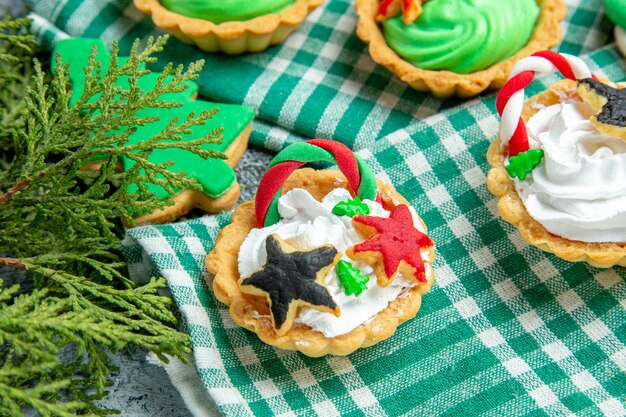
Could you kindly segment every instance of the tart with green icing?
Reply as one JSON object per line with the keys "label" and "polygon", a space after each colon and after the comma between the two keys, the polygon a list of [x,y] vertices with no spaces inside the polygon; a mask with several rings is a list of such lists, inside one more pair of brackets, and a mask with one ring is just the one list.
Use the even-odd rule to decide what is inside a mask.
{"label": "tart with green icing", "polygon": [[259,52],[273,45],[283,42],[304,20],[312,10],[322,4],[324,0],[264,0],[260,1],[240,0],[134,0],[135,7],[151,16],[155,25],[171,33],[185,43],[196,45],[201,49],[210,52],[223,52],[229,54],[239,54],[249,52]]}
{"label": "tart with green icing", "polygon": [[566,8],[562,0],[436,0],[357,0],[356,7],[359,18],[357,33],[362,40],[369,44],[369,51],[373,59],[393,72],[402,80],[418,91],[428,91],[439,97],[457,96],[462,97],[471,97],[487,89],[501,87],[514,64],[520,59],[537,51],[555,46],[561,38],[559,23],[565,16]]}

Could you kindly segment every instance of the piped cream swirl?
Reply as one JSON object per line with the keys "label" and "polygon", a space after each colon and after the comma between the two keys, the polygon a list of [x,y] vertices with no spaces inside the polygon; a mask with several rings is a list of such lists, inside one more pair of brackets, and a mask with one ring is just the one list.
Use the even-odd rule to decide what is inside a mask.
{"label": "piped cream swirl", "polygon": [[524,181],[515,179],[515,186],[529,214],[551,233],[568,239],[589,242],[626,242],[626,141],[603,134],[596,130],[589,120],[594,112],[585,102],[564,102],[540,109],[528,122],[527,127],[531,148],[543,148],[545,158]]}

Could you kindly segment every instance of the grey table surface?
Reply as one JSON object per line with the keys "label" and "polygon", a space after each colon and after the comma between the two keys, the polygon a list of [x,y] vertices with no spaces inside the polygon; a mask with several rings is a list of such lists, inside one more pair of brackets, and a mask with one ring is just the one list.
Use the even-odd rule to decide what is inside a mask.
{"label": "grey table surface", "polygon": [[[166,372],[162,367],[149,363],[146,359],[148,352],[140,350],[133,353],[125,351],[111,356],[112,363],[119,368],[119,372],[113,374],[113,384],[109,389],[109,395],[100,402],[101,407],[120,410],[123,417],[192,417],[191,413],[187,409],[178,391],[172,384]],[[265,170],[271,158],[269,154],[260,150],[248,148],[236,170],[237,175],[242,191],[239,202],[249,200],[256,189],[261,176]],[[0,17],[8,12],[15,16],[23,12],[23,7],[20,0],[0,0]]]}

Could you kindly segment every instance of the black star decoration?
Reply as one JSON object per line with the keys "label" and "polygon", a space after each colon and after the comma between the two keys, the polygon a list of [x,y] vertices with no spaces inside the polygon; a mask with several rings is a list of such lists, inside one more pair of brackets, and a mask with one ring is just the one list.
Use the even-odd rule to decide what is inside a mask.
{"label": "black star decoration", "polygon": [[578,81],[578,93],[584,101],[588,103],[596,113],[590,120],[598,130],[611,136],[621,138],[626,140],[626,88],[618,89],[592,78],[587,78]]}
{"label": "black star decoration", "polygon": [[266,239],[267,261],[263,268],[246,278],[242,278],[239,283],[242,292],[267,298],[274,327],[278,335],[283,335],[292,327],[298,308],[302,306],[307,306],[339,316],[339,309],[329,292],[324,283],[324,279],[342,255],[331,244],[315,248],[308,251],[298,251],[274,233]]}

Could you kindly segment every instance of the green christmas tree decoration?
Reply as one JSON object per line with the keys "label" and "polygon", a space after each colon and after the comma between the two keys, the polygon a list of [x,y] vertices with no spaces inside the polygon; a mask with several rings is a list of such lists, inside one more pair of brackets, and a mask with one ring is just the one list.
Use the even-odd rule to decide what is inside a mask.
{"label": "green christmas tree decoration", "polygon": [[[170,147],[154,149],[147,159],[152,164],[170,163],[168,171],[184,173],[198,183],[204,193],[210,197],[216,198],[227,192],[237,182],[233,168],[226,162],[224,153],[250,124],[254,116],[253,109],[244,106],[212,103],[197,99],[198,85],[192,80],[173,86],[171,93],[160,95],[157,101],[138,111],[137,117],[150,122],[137,125],[129,135],[128,145],[139,144],[157,136],[170,124],[181,126],[190,116],[203,115],[204,123],[185,127],[178,139],[182,143],[205,137],[205,144],[201,147],[202,153],[194,153],[184,149]],[[68,65],[72,94],[70,106],[85,100],[84,93],[87,82],[85,70],[89,63],[91,50],[95,52],[92,76],[96,80],[109,72],[111,64],[122,67],[128,63],[129,57],[122,57],[111,60],[111,55],[101,41],[96,39],[72,38],[59,42],[54,51],[60,55],[62,63]],[[134,100],[148,100],[158,92],[159,83],[172,84],[173,78],[158,72],[147,71],[143,62],[139,67],[140,77],[121,76],[115,86],[130,93]],[[155,178],[148,178],[139,184],[132,184],[129,190],[133,194],[140,186],[164,201],[182,190],[178,189],[171,190],[164,187],[165,178],[159,176]],[[132,153],[122,157],[123,170],[129,170],[138,162]],[[114,106],[124,106],[124,100],[113,96]],[[102,114],[96,108],[89,116],[97,120]],[[53,73],[59,67],[53,64]],[[111,134],[121,134],[112,130]]]}
{"label": "green christmas tree decoration", "polygon": [[352,295],[359,296],[363,291],[367,289],[367,284],[369,280],[369,277],[365,275],[358,269],[351,264],[351,263],[344,260],[340,260],[335,267],[336,272],[340,282],[345,291],[345,295]]}
{"label": "green christmas tree decoration", "polygon": [[357,196],[350,200],[338,202],[332,209],[332,213],[338,216],[348,216],[352,218],[357,215],[368,215],[370,211],[369,207],[361,201],[361,199]]}
{"label": "green christmas tree decoration", "polygon": [[544,151],[540,149],[531,149],[525,152],[521,152],[517,155],[510,158],[509,164],[505,167],[511,178],[517,178],[524,180],[529,173],[540,163],[544,155]]}

